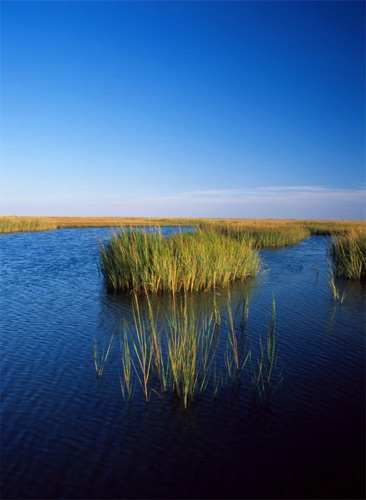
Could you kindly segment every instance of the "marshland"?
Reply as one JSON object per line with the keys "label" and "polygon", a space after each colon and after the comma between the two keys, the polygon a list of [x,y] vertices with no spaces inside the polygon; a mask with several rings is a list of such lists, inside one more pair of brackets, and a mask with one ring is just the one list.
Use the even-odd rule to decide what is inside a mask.
{"label": "marshland", "polygon": [[2,414],[2,498],[362,498],[364,494],[365,436],[365,223],[346,221],[135,219],[29,218],[1,217],[2,288],[1,345]]}

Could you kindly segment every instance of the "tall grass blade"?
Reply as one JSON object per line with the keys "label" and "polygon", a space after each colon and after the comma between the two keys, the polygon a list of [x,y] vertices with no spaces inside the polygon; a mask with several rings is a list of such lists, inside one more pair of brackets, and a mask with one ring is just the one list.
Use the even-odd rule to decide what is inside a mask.
{"label": "tall grass blade", "polygon": [[96,372],[97,377],[102,377],[104,372],[109,355],[112,346],[114,335],[114,331],[109,342],[106,352],[103,350],[101,354],[99,356],[99,351],[97,342],[95,339],[94,346],[94,364]]}

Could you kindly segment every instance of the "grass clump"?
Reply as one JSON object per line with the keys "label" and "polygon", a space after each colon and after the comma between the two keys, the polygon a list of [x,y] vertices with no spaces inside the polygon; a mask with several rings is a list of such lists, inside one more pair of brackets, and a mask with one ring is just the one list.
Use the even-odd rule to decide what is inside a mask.
{"label": "grass clump", "polygon": [[331,255],[335,266],[337,276],[355,280],[364,280],[366,277],[366,228],[364,225],[362,228],[351,230],[343,235],[333,236],[331,251]]}
{"label": "grass clump", "polygon": [[[239,340],[240,330],[236,331],[237,324],[241,324],[242,320],[234,316],[230,296],[227,303],[228,317],[226,321],[221,321],[216,311],[217,306],[214,302],[208,311],[197,312],[192,306],[192,294],[173,294],[171,307],[162,315],[152,306],[152,297],[147,292],[143,294],[132,293],[133,321],[131,327],[126,324],[123,342],[121,342],[123,375],[120,379],[123,398],[127,400],[131,399],[134,375],[143,391],[146,402],[150,401],[152,393],[162,398],[164,394],[172,396],[186,409],[201,395],[209,389],[215,399],[220,390],[233,384],[238,388],[245,365],[250,357],[250,353],[239,349]],[[218,376],[218,363],[221,371]]]}
{"label": "grass clump", "polygon": [[214,343],[215,325],[214,314],[198,319],[194,315],[188,313],[187,303],[187,299],[184,295],[182,300],[174,305],[173,314],[168,320],[167,341],[168,361],[168,365],[170,369],[173,391],[179,399],[183,401],[185,409],[196,395],[204,391],[207,384],[211,365],[215,352]]}
{"label": "grass clump", "polygon": [[125,400],[131,399],[133,391],[133,373],[136,377],[143,391],[146,402],[150,401],[152,392],[161,397],[163,393],[170,393],[183,403],[185,409],[207,386],[217,345],[214,341],[216,330],[216,325],[214,313],[198,317],[188,306],[188,298],[186,294],[174,296],[172,307],[167,315],[162,318],[158,318],[158,312],[153,310],[151,300],[147,291],[141,300],[141,295],[133,293],[132,303],[133,315],[133,324],[129,327],[125,325],[124,339],[121,343],[123,375],[120,379],[122,395]]}
{"label": "grass clump", "polygon": [[217,304],[213,301],[206,310],[197,310],[193,307],[194,295],[185,293],[172,295],[172,302],[163,314],[154,303],[154,297],[147,292],[143,294],[132,293],[133,323],[125,323],[124,333],[120,340],[122,372],[120,376],[120,384],[123,398],[126,402],[133,398],[135,383],[142,389],[146,403],[154,395],[160,398],[171,397],[186,409],[206,392],[215,398],[223,391],[230,389],[236,394],[247,378],[251,384],[254,396],[259,392],[260,400],[268,405],[274,392],[280,386],[283,376],[278,374],[276,367],[277,351],[275,329],[275,303],[272,304],[272,313],[268,328],[268,333],[266,343],[259,339],[259,357],[255,366],[252,362],[258,357],[252,354],[243,325],[247,318],[247,309],[239,306],[235,313],[229,292],[227,302],[227,308],[223,310],[223,317],[217,315]]}
{"label": "grass clump", "polygon": [[181,232],[169,237],[164,237],[160,230],[149,232],[138,230],[127,230],[121,228],[106,245],[101,247],[101,271],[109,288],[117,291],[151,291],[156,293],[160,291],[173,291],[171,292],[208,290],[225,286],[237,279],[244,279],[249,276],[256,276],[260,269],[260,260],[257,252],[250,243],[226,237],[216,231],[208,230],[198,230],[192,233]]}
{"label": "grass clump", "polygon": [[332,292],[334,301],[335,303],[339,302],[342,304],[344,301],[347,295],[345,291],[341,294],[338,285],[337,287],[336,279],[333,268],[330,263],[329,268],[328,279],[328,283]]}

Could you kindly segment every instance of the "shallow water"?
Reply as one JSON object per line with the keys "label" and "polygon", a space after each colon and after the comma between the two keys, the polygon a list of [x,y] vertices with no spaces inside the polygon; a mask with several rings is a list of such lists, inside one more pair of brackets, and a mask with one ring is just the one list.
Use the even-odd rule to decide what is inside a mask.
{"label": "shallow water", "polygon": [[[259,338],[266,339],[273,296],[276,302],[277,376],[284,378],[267,406],[256,395],[248,373],[239,388],[226,387],[215,400],[209,389],[186,410],[172,397],[153,397],[147,405],[137,384],[132,402],[125,403],[121,394],[118,374],[121,370],[119,343],[115,341],[103,378],[96,377],[93,359],[94,342],[106,347],[114,330],[118,333],[120,324],[131,319],[131,300],[123,295],[107,293],[98,269],[99,255],[98,242],[110,238],[109,229],[70,229],[47,232],[4,235],[0,237],[2,268],[1,305],[1,498],[65,498],[69,499],[104,498],[364,498],[365,432],[365,290],[359,283],[336,282],[345,296],[344,303],[335,303],[328,282],[327,238],[313,236],[295,247],[261,252],[267,271],[256,280],[235,284],[231,290],[232,304],[236,305],[244,292],[249,296],[249,315],[239,341],[256,356],[259,352]],[[204,311],[208,306],[209,294],[195,294],[195,304]],[[227,293],[223,290],[216,298],[224,316],[226,308]],[[170,307],[163,295],[159,300],[159,308]]]}

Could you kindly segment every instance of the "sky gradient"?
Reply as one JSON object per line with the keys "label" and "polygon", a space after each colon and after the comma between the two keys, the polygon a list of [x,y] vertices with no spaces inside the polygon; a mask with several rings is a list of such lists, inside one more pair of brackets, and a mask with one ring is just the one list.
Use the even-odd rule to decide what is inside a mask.
{"label": "sky gradient", "polygon": [[1,1],[1,215],[48,215],[101,216],[363,219],[366,215],[365,142],[365,3],[361,1],[258,1],[253,2],[115,1],[94,2],[88,1]]}

